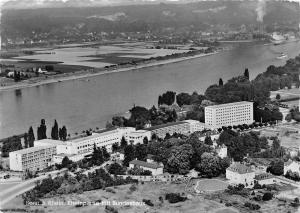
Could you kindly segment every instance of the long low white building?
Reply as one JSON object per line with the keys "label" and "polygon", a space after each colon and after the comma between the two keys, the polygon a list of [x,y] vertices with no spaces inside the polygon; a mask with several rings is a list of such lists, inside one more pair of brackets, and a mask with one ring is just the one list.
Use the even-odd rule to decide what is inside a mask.
{"label": "long low white building", "polygon": [[143,143],[144,136],[148,138],[148,141],[151,137],[151,132],[143,130],[136,131],[136,129],[132,127],[125,127],[121,128],[117,128],[108,130],[101,130],[96,133],[92,133],[92,135],[84,137],[80,137],[72,140],[66,141],[60,141],[49,139],[40,140],[34,142],[35,146],[40,146],[38,147],[52,145],[56,146],[57,154],[53,159],[53,163],[60,163],[66,155],[70,160],[77,161],[82,159],[86,156],[92,154],[94,146],[95,145],[98,147],[106,147],[108,152],[112,152],[112,145],[115,143],[120,143],[123,136],[128,142],[135,144],[139,143]]}
{"label": "long low white building", "polygon": [[41,146],[33,147],[16,151],[12,152],[9,153],[9,156],[10,170],[17,171],[24,171],[28,170],[33,171],[37,171],[42,170],[48,167],[51,163],[53,156],[57,155],[57,150],[55,145],[44,145],[46,146]]}
{"label": "long low white building", "polygon": [[175,133],[186,135],[188,135],[192,133],[197,131],[201,131],[205,129],[205,124],[195,120],[185,120],[183,121],[168,123],[164,124],[150,127],[145,129],[146,130],[151,131],[152,134],[154,134],[160,138],[164,139],[167,133],[168,133],[171,135]]}

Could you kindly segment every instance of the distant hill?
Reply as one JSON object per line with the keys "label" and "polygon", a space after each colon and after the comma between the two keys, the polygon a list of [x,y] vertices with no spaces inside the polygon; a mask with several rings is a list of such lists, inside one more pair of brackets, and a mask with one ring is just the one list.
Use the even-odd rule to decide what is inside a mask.
{"label": "distant hill", "polygon": [[[27,9],[21,9],[17,10],[11,9],[4,9],[2,12],[2,19],[1,23],[2,37],[29,36],[34,32],[49,34],[54,34],[65,33],[67,29],[72,29],[79,32],[99,32],[103,31],[110,32],[135,32],[160,31],[166,28],[183,29],[187,27],[197,30],[218,29],[218,28],[235,29],[243,25],[249,26],[253,25],[257,25],[257,2],[253,1],[201,1],[182,4],[169,3],[134,5],[107,6],[105,7],[66,7]],[[291,2],[277,2],[269,1],[267,4],[264,19],[264,24],[270,28],[275,25],[296,29],[298,25],[298,4]],[[86,1],[86,6],[90,0],[76,0],[82,4]],[[125,2],[129,3],[137,3],[133,0]]]}

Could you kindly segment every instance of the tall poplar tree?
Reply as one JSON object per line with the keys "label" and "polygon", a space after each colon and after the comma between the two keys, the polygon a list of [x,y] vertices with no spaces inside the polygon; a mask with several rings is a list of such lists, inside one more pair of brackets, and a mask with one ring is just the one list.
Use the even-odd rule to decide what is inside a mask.
{"label": "tall poplar tree", "polygon": [[29,147],[33,147],[34,145],[35,138],[34,133],[32,126],[29,128],[28,135],[28,143]]}
{"label": "tall poplar tree", "polygon": [[58,140],[59,138],[59,129],[56,119],[54,122],[54,126],[52,128],[51,134],[51,138],[54,140]]}

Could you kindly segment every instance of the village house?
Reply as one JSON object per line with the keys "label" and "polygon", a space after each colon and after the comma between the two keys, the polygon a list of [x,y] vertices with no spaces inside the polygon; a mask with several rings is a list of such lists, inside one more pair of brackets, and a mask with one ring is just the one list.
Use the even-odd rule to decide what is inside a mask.
{"label": "village house", "polygon": [[155,163],[151,163],[143,161],[137,160],[133,160],[129,162],[129,167],[130,169],[135,168],[140,168],[144,170],[150,171],[152,172],[152,176],[160,175],[163,174],[163,170],[164,166],[161,164]]}
{"label": "village house", "polygon": [[252,187],[254,184],[255,172],[249,167],[240,163],[234,162],[226,170],[226,177],[232,185],[233,184],[237,184],[235,185],[242,184],[246,187]]}
{"label": "village house", "polygon": [[256,182],[261,185],[267,185],[274,184],[276,181],[275,177],[272,174],[268,173],[263,173],[255,175],[255,182]]}

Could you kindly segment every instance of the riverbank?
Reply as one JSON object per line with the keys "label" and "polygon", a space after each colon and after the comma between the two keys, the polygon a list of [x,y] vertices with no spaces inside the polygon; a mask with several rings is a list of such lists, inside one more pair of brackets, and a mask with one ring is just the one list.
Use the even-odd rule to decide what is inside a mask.
{"label": "riverbank", "polygon": [[83,72],[83,71],[67,74],[58,75],[45,78],[41,79],[35,79],[27,80],[12,85],[4,86],[0,87],[0,92],[4,91],[15,90],[24,88],[37,86],[54,83],[58,83],[66,81],[81,79],[97,76],[102,75],[121,72],[132,71],[150,67],[158,66],[167,64],[176,63],[187,60],[213,55],[218,53],[221,51],[215,51],[215,52],[204,54],[198,54],[198,55],[182,57],[178,58],[170,59],[148,63],[141,64],[124,68],[117,68],[114,70],[101,70],[97,71],[96,69],[87,70]]}

